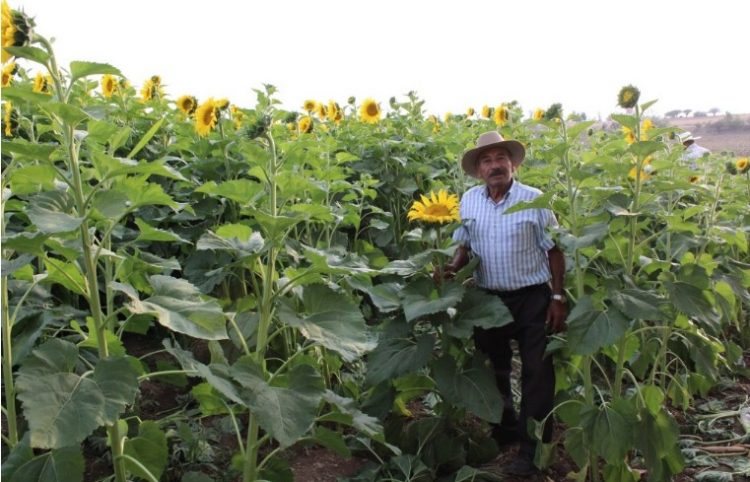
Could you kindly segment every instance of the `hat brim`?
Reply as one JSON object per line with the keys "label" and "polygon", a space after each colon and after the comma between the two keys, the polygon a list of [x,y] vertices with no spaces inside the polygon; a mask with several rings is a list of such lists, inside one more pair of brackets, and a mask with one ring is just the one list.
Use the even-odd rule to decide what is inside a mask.
{"label": "hat brim", "polygon": [[505,148],[510,154],[511,161],[516,168],[523,163],[525,156],[525,148],[519,141],[513,140],[502,141],[475,148],[466,152],[462,158],[461,164],[464,171],[472,177],[478,177],[476,161],[481,153],[489,149],[500,147]]}

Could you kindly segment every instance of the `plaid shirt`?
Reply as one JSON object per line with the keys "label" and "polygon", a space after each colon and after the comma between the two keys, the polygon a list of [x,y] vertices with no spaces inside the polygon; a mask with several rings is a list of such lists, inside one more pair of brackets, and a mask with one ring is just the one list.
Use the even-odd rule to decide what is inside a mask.
{"label": "plaid shirt", "polygon": [[453,234],[453,239],[467,247],[481,260],[474,274],[477,284],[483,288],[502,291],[516,290],[524,287],[547,282],[551,279],[547,253],[555,244],[545,229],[550,226],[557,226],[557,221],[551,210],[535,208],[522,210],[504,216],[505,211],[521,201],[530,201],[542,194],[540,190],[523,184],[515,179],[505,197],[497,203],[489,197],[486,185],[476,186],[470,189],[462,196],[460,204],[460,213],[462,224]]}

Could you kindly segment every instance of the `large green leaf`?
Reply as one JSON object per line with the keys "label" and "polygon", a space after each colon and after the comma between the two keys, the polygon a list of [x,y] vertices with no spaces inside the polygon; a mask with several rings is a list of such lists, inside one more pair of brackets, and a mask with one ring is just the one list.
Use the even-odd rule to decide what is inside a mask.
{"label": "large green leaf", "polygon": [[706,297],[703,290],[685,282],[678,281],[674,282],[667,282],[666,286],[669,293],[669,297],[675,308],[689,316],[698,318],[711,323],[717,320],[718,314]]}
{"label": "large green leaf", "polygon": [[635,428],[636,447],[644,457],[650,480],[654,481],[669,480],[671,476],[681,472],[684,467],[684,462],[679,443],[679,427],[673,418],[663,409],[654,416],[646,407],[639,411],[639,422]]}
{"label": "large green leaf", "polygon": [[472,412],[477,416],[492,423],[499,423],[502,417],[503,405],[503,400],[497,386],[494,374],[490,368],[486,365],[483,357],[475,355],[469,367],[461,369],[457,366],[456,360],[449,356],[444,356],[436,361],[433,365],[433,372],[440,394],[450,403],[456,406],[464,408]]}
{"label": "large green leaf", "polygon": [[91,75],[103,74],[107,74],[121,76],[121,72],[116,68],[109,64],[81,61],[72,61],[70,65],[71,83],[80,78]]}
{"label": "large green leaf", "polygon": [[607,404],[597,407],[586,406],[582,412],[582,425],[586,431],[587,437],[591,442],[593,451],[605,459],[608,463],[613,464],[620,462],[633,445],[633,432],[631,422]]}
{"label": "large green leaf", "polygon": [[305,435],[313,424],[324,389],[323,380],[311,365],[296,365],[289,374],[287,387],[270,386],[264,378],[260,369],[249,356],[244,356],[233,365],[230,372],[232,376],[242,387],[242,397],[258,419],[260,426],[279,442],[281,447],[290,446]]}
{"label": "large green leaf", "polygon": [[264,185],[259,182],[247,179],[239,179],[222,182],[220,185],[213,181],[207,182],[194,191],[230,199],[243,205],[253,204],[264,191]]}
{"label": "large green leaf", "polygon": [[136,217],[135,222],[138,227],[140,232],[136,241],[149,241],[166,242],[189,243],[189,241],[183,238],[174,232],[158,228],[153,227],[141,219]]}
{"label": "large green leaf", "polygon": [[72,373],[57,373],[40,376],[19,376],[17,384],[18,398],[23,404],[23,410],[31,431],[31,446],[37,448],[58,448],[80,443],[105,421],[105,398],[96,382],[88,378],[84,378]]}
{"label": "large green leaf", "polygon": [[376,347],[376,338],[370,333],[357,304],[343,293],[336,292],[326,286],[319,284],[315,284],[304,287],[303,298],[305,314],[300,318],[288,305],[283,305],[279,312],[280,319],[284,322],[299,329],[303,336],[320,344],[338,353],[347,361],[353,361]]}
{"label": "large green leaf", "polygon": [[43,108],[49,112],[58,116],[67,124],[75,126],[89,118],[89,115],[79,107],[69,104],[60,102],[53,102],[55,101],[43,104]]}
{"label": "large green leaf", "polygon": [[56,211],[37,205],[32,205],[25,211],[31,221],[37,228],[41,232],[47,234],[52,234],[68,232],[78,229],[84,218],[75,217],[63,212]]}
{"label": "large green leaf", "polygon": [[367,288],[366,291],[372,302],[381,312],[386,313],[392,312],[401,307],[401,301],[399,294],[403,286],[399,283],[392,282],[394,283],[382,283]]}
{"label": "large green leaf", "polygon": [[435,341],[434,336],[430,334],[425,334],[415,338],[410,336],[408,326],[404,323],[393,322],[389,326],[376,347],[368,356],[366,381],[370,385],[374,385],[382,381],[389,380],[409,372],[421,369],[427,364],[431,357]]}
{"label": "large green leaf", "polygon": [[71,291],[79,294],[85,296],[87,295],[86,285],[86,281],[80,268],[76,263],[66,262],[59,260],[46,259],[44,264],[48,275],[43,282],[45,284],[59,284]]}
{"label": "large green leaf", "polygon": [[586,355],[593,354],[601,348],[615,342],[624,334],[628,327],[628,320],[616,309],[612,307],[606,310],[594,308],[591,296],[583,296],[568,316],[568,345],[575,354]]}
{"label": "large green leaf", "polygon": [[[10,188],[14,195],[26,195],[36,193],[40,191],[50,191],[56,188],[55,183],[57,176],[57,172],[53,166],[48,164],[35,164],[37,165],[25,166],[15,169],[9,170]],[[5,151],[4,145],[2,150]]]}
{"label": "large green leaf", "polygon": [[665,302],[662,298],[653,293],[638,289],[628,289],[610,293],[610,299],[615,306],[624,314],[633,319],[651,320],[654,321],[663,318],[659,307]]}
{"label": "large green leaf", "polygon": [[[9,482],[79,482],[83,480],[84,474],[84,459],[79,446],[67,446],[34,456],[30,452],[31,458],[7,475],[4,469],[3,478],[8,477]],[[4,462],[3,470],[6,464]]]}
{"label": "large green leaf", "polygon": [[175,210],[180,206],[163,190],[161,185],[145,181],[143,177],[137,178],[128,178],[118,179],[116,190],[125,194],[130,202],[129,207],[133,209],[137,207],[152,205],[166,205]]}
{"label": "large green leaf", "polygon": [[[21,138],[10,141],[2,141],[2,151],[6,154],[12,154],[13,157],[21,161],[49,161],[60,147],[59,145],[53,144],[33,143]],[[3,98],[6,94],[6,89],[3,89]],[[27,166],[31,168],[36,166]],[[47,95],[43,97],[49,98]]]}
{"label": "large green leaf", "polygon": [[35,378],[40,376],[54,374],[62,372],[72,372],[75,367],[78,360],[78,350],[75,344],[58,338],[52,338],[34,350],[30,355],[25,358],[19,371],[19,377]]}
{"label": "large green leaf", "polygon": [[370,437],[381,442],[385,441],[384,437],[382,433],[383,429],[378,419],[366,414],[360,410],[353,399],[343,397],[327,389],[323,396],[325,401],[338,408],[341,412],[330,415],[322,421],[333,421],[353,427]]}
{"label": "large green leaf", "polygon": [[[153,476],[155,480],[160,480],[162,474],[167,465],[168,459],[168,449],[166,437],[156,422],[147,420],[140,423],[138,436],[126,439],[123,452],[139,462]],[[130,460],[126,458],[125,465],[128,471],[132,474],[146,480],[150,479],[142,467],[134,463]]]}
{"label": "large green leaf", "polygon": [[456,318],[445,324],[445,331],[450,335],[459,338],[467,338],[472,336],[474,326],[486,329],[503,326],[513,321],[512,315],[504,303],[496,296],[490,295],[479,289],[468,289],[458,306]]}
{"label": "large green leaf", "polygon": [[431,278],[420,278],[406,285],[401,294],[405,317],[407,321],[411,321],[423,316],[444,311],[458,304],[462,298],[464,293],[464,288],[462,284],[454,282],[446,282],[437,287]]}
{"label": "large green leaf", "polygon": [[244,258],[257,255],[264,248],[264,241],[262,236],[257,232],[253,232],[251,228],[245,225],[239,224],[227,224],[219,227],[215,233],[211,231],[205,232],[197,242],[196,247],[197,250],[204,250],[223,251],[228,252],[240,258]]}
{"label": "large green leaf", "polygon": [[[46,51],[40,48],[32,46],[18,46],[16,47],[10,46],[8,47],[2,47],[5,51],[16,57],[28,59],[38,63],[46,67],[51,55]],[[4,91],[2,95],[5,95]]]}
{"label": "large green leaf", "polygon": [[162,325],[172,330],[197,338],[214,340],[227,339],[226,326],[226,318],[219,304],[214,300],[205,301],[196,287],[186,280],[160,275],[155,275],[148,278],[154,291],[152,296],[144,300],[138,299],[135,292],[131,290],[123,291],[132,299],[129,308],[132,313],[154,315]]}
{"label": "large green leaf", "polygon": [[94,370],[93,378],[99,387],[105,398],[105,424],[116,424],[119,415],[127,405],[133,404],[138,388],[138,380],[136,372],[128,358],[122,357],[102,359],[98,362]]}

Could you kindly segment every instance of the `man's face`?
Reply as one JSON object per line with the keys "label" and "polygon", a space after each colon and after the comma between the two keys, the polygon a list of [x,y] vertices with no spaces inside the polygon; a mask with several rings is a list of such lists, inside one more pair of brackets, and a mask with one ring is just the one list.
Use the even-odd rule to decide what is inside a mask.
{"label": "man's face", "polygon": [[494,147],[481,152],[477,159],[477,169],[479,176],[489,188],[499,188],[509,186],[512,181],[512,177],[515,167],[512,162],[509,153],[506,149],[499,147]]}

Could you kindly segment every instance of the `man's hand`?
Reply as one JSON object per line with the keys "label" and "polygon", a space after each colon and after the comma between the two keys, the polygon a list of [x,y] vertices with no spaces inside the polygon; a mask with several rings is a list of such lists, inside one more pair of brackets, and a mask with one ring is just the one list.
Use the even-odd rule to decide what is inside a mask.
{"label": "man's hand", "polygon": [[433,273],[433,279],[438,286],[444,279],[451,279],[454,277],[457,270],[451,263],[449,263],[442,267],[442,273],[440,265],[435,267]]}
{"label": "man's hand", "polygon": [[564,302],[551,299],[547,312],[546,322],[552,333],[559,333],[565,331],[567,327],[565,322],[567,315],[567,306]]}

